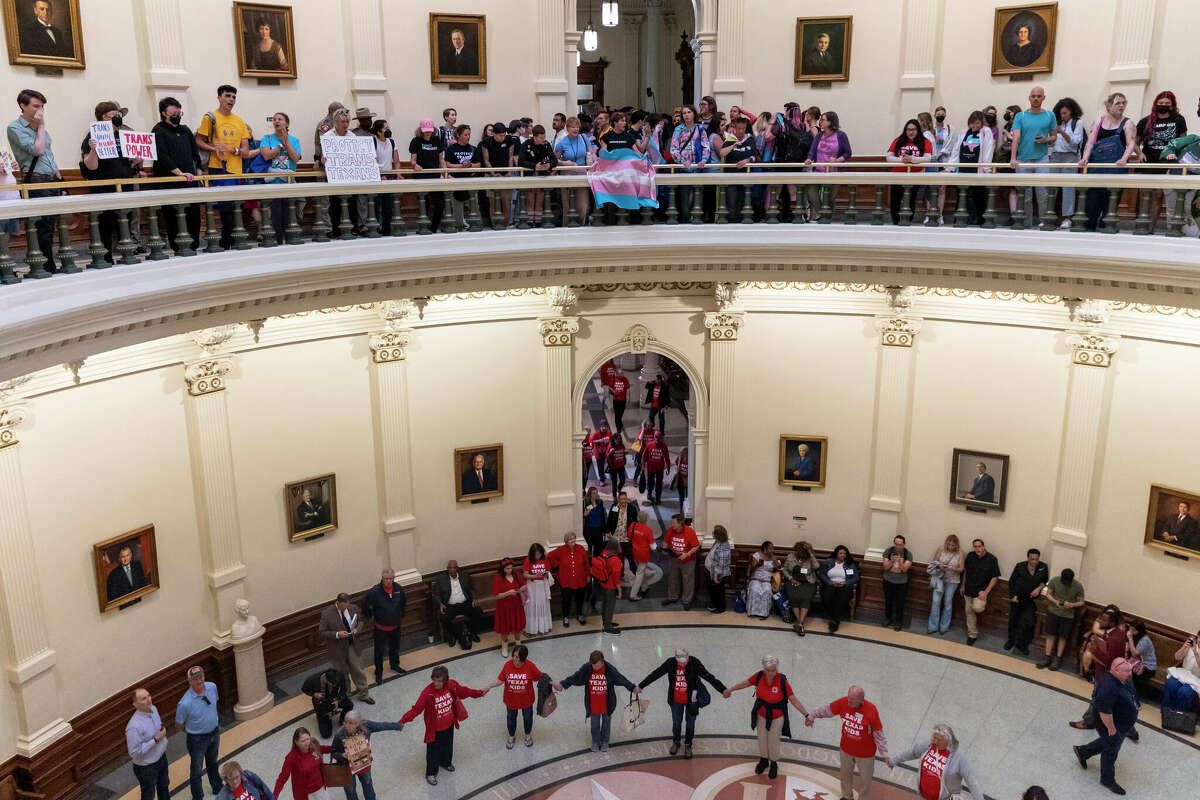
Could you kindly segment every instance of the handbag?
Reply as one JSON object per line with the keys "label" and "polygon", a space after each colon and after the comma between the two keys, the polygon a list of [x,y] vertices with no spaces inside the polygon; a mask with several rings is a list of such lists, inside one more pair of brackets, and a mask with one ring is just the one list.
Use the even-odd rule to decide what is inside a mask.
{"label": "handbag", "polygon": [[693,696],[694,702],[697,708],[703,708],[707,706],[711,703],[711,696],[704,683],[698,680],[698,687],[695,691]]}
{"label": "handbag", "polygon": [[740,614],[745,614],[747,609],[746,607],[745,590],[739,590],[734,599],[734,612]]}
{"label": "handbag", "polygon": [[548,717],[557,707],[557,699],[552,689],[551,680],[548,675],[544,674],[539,678],[537,686],[537,714],[542,717]]}
{"label": "handbag", "polygon": [[1161,727],[1165,730],[1176,732],[1191,736],[1195,734],[1197,723],[1197,713],[1193,711],[1185,711],[1169,708],[1164,706],[1161,710]]}
{"label": "handbag", "polygon": [[790,604],[785,593],[776,590],[772,597],[775,608],[779,611],[781,618],[785,621],[790,620]]}
{"label": "handbag", "polygon": [[621,729],[626,732],[630,732],[645,723],[645,712],[651,702],[647,699],[635,698],[630,691],[630,703],[622,710]]}
{"label": "handbag", "polygon": [[351,780],[350,768],[348,764],[344,764],[336,763],[331,760],[329,761],[322,761],[321,768],[323,780],[325,785],[330,788],[339,787],[345,787],[349,785]]}

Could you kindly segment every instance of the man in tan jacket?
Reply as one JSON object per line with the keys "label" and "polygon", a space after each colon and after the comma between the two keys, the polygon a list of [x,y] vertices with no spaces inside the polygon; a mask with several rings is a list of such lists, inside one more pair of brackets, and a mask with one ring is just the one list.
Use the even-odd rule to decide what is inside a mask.
{"label": "man in tan jacket", "polygon": [[337,597],[335,603],[323,610],[319,624],[319,634],[325,642],[328,655],[333,666],[352,678],[356,691],[356,696],[365,703],[374,704],[374,699],[370,697],[367,679],[361,664],[361,649],[357,637],[361,630],[358,606],[351,605],[349,596],[345,593],[340,593]]}

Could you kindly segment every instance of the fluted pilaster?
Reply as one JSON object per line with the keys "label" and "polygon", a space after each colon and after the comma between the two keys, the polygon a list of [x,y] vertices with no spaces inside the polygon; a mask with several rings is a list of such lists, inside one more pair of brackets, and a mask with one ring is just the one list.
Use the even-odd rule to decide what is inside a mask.
{"label": "fluted pilaster", "polygon": [[[707,451],[707,478],[704,501],[708,524],[729,524],[731,520],[732,502],[734,495],[734,405],[736,343],[745,314],[729,311],[705,312],[704,321],[708,334],[709,433]],[[698,509],[702,506],[699,498],[694,498],[694,507]]]}
{"label": "fluted pilaster", "polygon": [[349,17],[350,41],[348,45],[352,69],[350,89],[354,93],[355,105],[377,105],[373,110],[380,115],[391,114],[385,106],[388,88],[383,45],[383,21],[380,0],[347,0],[346,10]]}
{"label": "fluted pilaster", "polygon": [[745,0],[721,0],[717,8],[715,75],[712,84],[712,91],[722,105],[742,102],[746,85],[744,73],[745,25]]}
{"label": "fluted pilaster", "polygon": [[577,470],[580,459],[572,456],[578,453],[572,422],[577,412],[573,407],[573,374],[574,336],[580,329],[578,317],[570,316],[541,317],[538,321],[538,332],[544,347],[545,369],[546,426],[545,431],[548,489],[546,500],[549,517],[549,540],[560,541],[563,534],[578,527],[575,511],[578,494],[579,478]]}
{"label": "fluted pilaster", "polygon": [[187,89],[191,84],[191,77],[186,64],[184,31],[181,16],[181,0],[140,0],[141,32],[144,38],[142,42],[149,64],[146,76],[146,84],[157,95],[156,90],[164,90]]}

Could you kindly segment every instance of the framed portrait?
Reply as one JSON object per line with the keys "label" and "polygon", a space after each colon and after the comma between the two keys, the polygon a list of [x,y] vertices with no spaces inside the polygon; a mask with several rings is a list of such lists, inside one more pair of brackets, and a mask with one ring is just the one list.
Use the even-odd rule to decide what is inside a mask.
{"label": "framed portrait", "polygon": [[485,15],[473,15],[430,13],[429,18],[431,83],[487,83]]}
{"label": "framed portrait", "polygon": [[795,60],[795,82],[816,81],[845,81],[849,80],[852,32],[852,16],[820,17],[797,18],[796,25]]}
{"label": "framed portrait", "polygon": [[780,436],[779,449],[779,485],[805,487],[825,487],[828,449],[827,437],[806,435],[784,434]]}
{"label": "framed portrait", "polygon": [[335,474],[330,474],[287,484],[284,489],[285,512],[288,523],[287,529],[290,542],[304,540],[329,533],[337,529],[338,524]]}
{"label": "framed portrait", "polygon": [[479,500],[502,496],[504,492],[503,473],[503,444],[496,443],[477,446],[457,448],[454,451],[454,475],[457,501],[461,502]]}
{"label": "framed portrait", "polygon": [[238,60],[238,73],[240,77],[275,78],[286,78],[293,79],[297,77],[292,8],[288,6],[233,2],[233,21]]}
{"label": "framed portrait", "polygon": [[1191,558],[1200,557],[1200,494],[1160,485],[1151,484],[1144,541],[1146,545]]}
{"label": "framed portrait", "polygon": [[99,606],[101,613],[122,608],[159,589],[160,581],[157,559],[154,525],[147,525],[97,543],[92,548],[96,572]]}
{"label": "framed portrait", "polygon": [[992,76],[1052,72],[1057,21],[1057,3],[1045,3],[1034,5],[1002,7],[995,9],[993,40]]}
{"label": "framed portrait", "polygon": [[79,0],[0,0],[3,10],[4,23],[10,64],[40,67],[53,67],[84,70],[85,64]]}
{"label": "framed portrait", "polygon": [[952,503],[1001,511],[1005,509],[1009,455],[955,448],[953,451],[949,498]]}

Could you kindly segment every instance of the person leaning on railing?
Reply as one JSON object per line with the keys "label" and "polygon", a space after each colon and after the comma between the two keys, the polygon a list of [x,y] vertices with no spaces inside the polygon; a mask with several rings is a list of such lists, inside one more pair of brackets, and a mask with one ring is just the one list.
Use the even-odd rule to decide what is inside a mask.
{"label": "person leaning on railing", "polygon": [[[182,123],[182,103],[173,97],[164,97],[158,104],[160,120],[152,129],[158,158],[153,162],[152,175],[157,178],[178,177],[185,179],[186,183],[156,183],[150,188],[159,189],[177,189],[191,184],[197,174],[201,174],[200,155],[193,131]],[[185,207],[185,223],[192,247],[199,245],[201,208],[199,203],[191,203]],[[175,207],[164,207],[163,217],[169,246],[178,252],[177,240],[179,228]]]}
{"label": "person leaning on railing", "polygon": [[[840,119],[835,111],[827,111],[821,115],[819,123],[820,128],[819,133],[815,135],[805,165],[839,163],[848,162],[852,156],[852,151],[847,134],[840,127]],[[816,166],[814,172],[837,172],[837,167]],[[821,186],[821,192],[832,192],[836,195],[836,185]],[[832,208],[834,196],[829,196],[829,207]],[[817,221],[820,217],[819,212],[813,215],[812,220]]]}
{"label": "person leaning on railing", "polygon": [[[291,173],[296,171],[297,165],[301,158],[301,147],[297,137],[290,135],[290,118],[285,112],[277,112],[272,116],[273,132],[263,136],[259,143],[261,158],[269,164],[267,173]],[[277,244],[284,244],[285,239],[284,232],[287,222],[286,215],[286,201],[281,198],[270,200],[271,220],[274,234]],[[287,182],[284,177],[267,178],[267,184],[281,184]]]}
{"label": "person leaning on railing", "polygon": [[[1168,142],[1187,134],[1186,119],[1179,113],[1176,96],[1170,91],[1161,91],[1156,95],[1152,104],[1152,111],[1138,122],[1136,127],[1140,149],[1146,163],[1162,163],[1162,156]],[[1159,200],[1164,200],[1166,213],[1170,214],[1176,206],[1176,191],[1171,189],[1142,190],[1151,192],[1149,229],[1152,233],[1159,216]],[[1174,172],[1155,172],[1149,175],[1178,174]]]}
{"label": "person leaning on railing", "polygon": [[[520,145],[517,164],[537,177],[545,177],[550,175],[558,164],[552,147],[546,139],[545,127],[539,124],[532,126],[532,136]],[[542,189],[533,189],[528,191],[527,204],[530,225],[536,227],[541,225],[542,221],[544,194]]]}
{"label": "person leaning on railing", "polygon": [[[973,175],[979,172],[990,172],[994,148],[994,137],[991,128],[985,125],[985,114],[977,110],[969,114],[967,126],[958,132],[950,146],[950,161],[957,162],[956,172]],[[966,192],[967,225],[983,225],[983,216],[987,206],[987,186],[973,186],[971,187],[960,187],[959,191]]]}
{"label": "person leaning on railing", "polygon": [[[928,163],[932,157],[932,147],[928,138],[924,136],[918,120],[911,119],[906,122],[902,133],[893,140],[885,157],[887,162],[902,164],[891,169],[897,173],[908,173],[912,171],[911,165]],[[890,190],[890,211],[893,224],[898,226],[902,214],[907,214],[910,222],[915,214],[917,199],[921,187],[914,185],[891,185]],[[904,197],[907,192],[909,205],[907,209],[903,207]]]}
{"label": "person leaning on railing", "polygon": [[[198,149],[208,153],[207,171],[211,174],[233,174],[240,175],[243,171],[242,159],[249,154],[250,129],[242,119],[232,112],[237,98],[237,89],[230,85],[222,85],[217,88],[218,108],[205,113],[197,130],[195,139]],[[227,250],[232,246],[233,218],[233,207],[231,202],[217,202],[221,223],[220,247]],[[220,186],[236,185],[241,181],[233,179],[213,182],[209,185]]]}
{"label": "person leaning on railing", "polygon": [[[470,144],[471,130],[470,125],[457,125],[451,135],[453,140],[442,153],[442,166],[463,168],[468,167],[480,167],[480,150]],[[452,196],[456,206],[451,212],[457,222],[462,224],[463,230],[467,229],[469,191],[454,191]],[[450,178],[476,178],[479,173],[469,172],[450,172]]]}
{"label": "person leaning on railing", "polygon": [[[1078,103],[1071,97],[1066,97],[1059,100],[1052,109],[1058,124],[1053,133],[1054,139],[1049,152],[1049,159],[1052,164],[1063,164],[1054,171],[1066,173],[1076,173],[1079,160],[1086,134],[1086,128],[1082,122],[1083,113]],[[1076,188],[1064,185],[1061,189],[1061,228],[1070,229],[1076,208]]]}
{"label": "person leaning on railing", "polygon": [[[670,152],[675,163],[681,165],[683,172],[691,173],[697,171],[697,165],[704,164],[710,160],[710,150],[709,139],[704,128],[699,122],[696,108],[689,104],[682,108],[682,123],[676,127],[671,139]],[[689,223],[693,205],[694,186],[680,185],[677,190],[676,203],[678,223]]]}
{"label": "person leaning on railing", "polygon": [[[581,132],[581,121],[578,117],[572,116],[566,120],[566,134],[560,138],[555,148],[555,155],[559,167],[570,165],[581,167],[590,166],[594,157],[594,147],[587,134]],[[570,201],[570,194],[573,193],[577,216],[580,224],[586,224],[590,206],[591,193],[587,186],[573,189],[562,189],[564,210]],[[576,174],[574,170],[564,174]]]}
{"label": "person leaning on railing", "polygon": [[[1125,95],[1115,91],[1104,101],[1105,111],[1093,126],[1079,164],[1080,168],[1086,168],[1091,163],[1116,164],[1114,168],[1092,168],[1089,173],[1123,173],[1136,145],[1136,134],[1133,122],[1124,115],[1127,102]],[[1089,188],[1086,193],[1085,210],[1087,217],[1086,230],[1091,231],[1105,228],[1102,218],[1108,208],[1110,191],[1104,188]]]}
{"label": "person leaning on railing", "polygon": [[[1163,160],[1168,162],[1177,161],[1185,165],[1192,165],[1200,163],[1200,136],[1191,134],[1168,142],[1162,154]],[[1198,190],[1192,189],[1186,192],[1184,208],[1184,226],[1183,231],[1186,236],[1195,237],[1200,236],[1200,229],[1196,224],[1194,203]],[[1196,169],[1185,167],[1185,172],[1191,172]]]}
{"label": "person leaning on railing", "polygon": [[[46,127],[44,106],[47,102],[45,96],[36,90],[24,89],[19,92],[17,98],[21,115],[7,126],[7,136],[12,155],[18,164],[22,176],[21,183],[51,183],[62,180],[53,152],[51,137]],[[54,232],[57,216],[42,216],[37,218],[34,224],[39,249],[46,260],[43,269],[50,273],[58,272],[54,256]],[[28,197],[32,198],[57,196],[59,191],[53,188],[29,190]]]}
{"label": "person leaning on railing", "polygon": [[[99,158],[97,142],[90,129],[84,136],[81,147],[80,173],[85,180],[110,180],[141,177],[142,159],[129,159],[120,152],[120,138],[126,129],[123,125],[124,116],[129,111],[113,101],[102,101],[96,105],[94,112],[96,121],[108,121],[112,126],[115,140],[118,146],[118,154],[111,158]],[[120,238],[118,218],[128,212],[115,210],[106,210],[98,214],[99,235],[105,250],[105,259],[110,264],[114,264],[113,251]],[[116,189],[111,183],[91,190],[96,193],[112,193]],[[125,189],[133,189],[128,184]]]}

